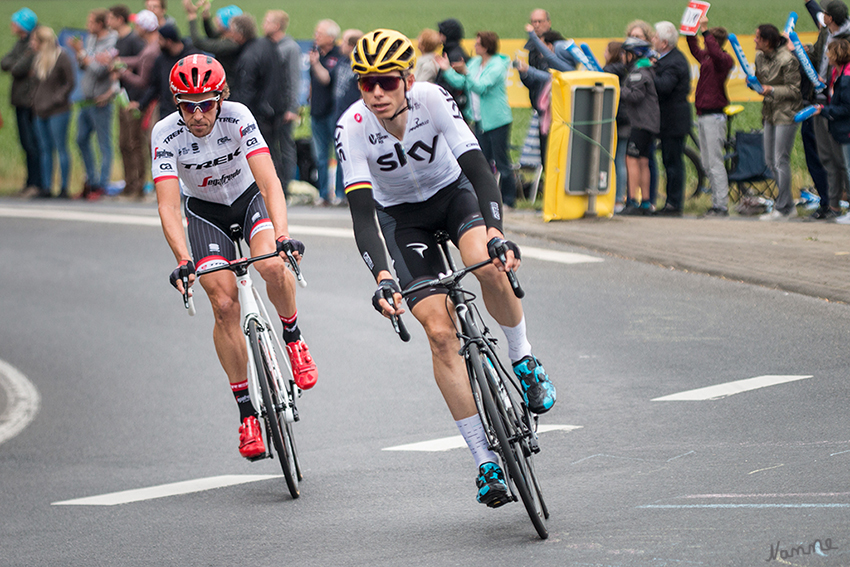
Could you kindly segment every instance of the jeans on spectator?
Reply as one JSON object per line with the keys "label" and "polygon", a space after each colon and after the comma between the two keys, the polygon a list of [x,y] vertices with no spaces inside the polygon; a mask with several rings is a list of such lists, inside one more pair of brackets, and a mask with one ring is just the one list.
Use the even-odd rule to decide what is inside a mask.
{"label": "jeans on spectator", "polygon": [[848,186],[845,161],[841,146],[831,135],[828,128],[828,118],[819,115],[812,118],[815,134],[818,156],[828,175],[828,196],[827,201],[831,207],[838,209],[838,204],[842,195]]}
{"label": "jeans on spectator", "polygon": [[45,118],[36,118],[36,125],[40,147],[41,177],[43,181],[45,193],[49,194],[52,186],[54,163],[54,151],[58,154],[59,167],[61,180],[60,195],[67,196],[70,174],[70,158],[67,145],[67,141],[71,112],[68,111]]}
{"label": "jeans on spectator", "polygon": [[331,201],[331,197],[329,193],[330,182],[328,166],[331,153],[331,147],[335,125],[333,113],[323,116],[311,116],[311,124],[313,147],[316,159],[316,164],[318,172],[319,197],[326,201]]}
{"label": "jeans on spectator", "polygon": [[40,147],[35,122],[36,118],[31,108],[21,107],[15,107],[19,138],[21,146],[24,151],[27,170],[26,187],[37,187],[43,190],[50,188],[49,180],[43,183],[41,172],[41,162],[39,152]]}
{"label": "jeans on spectator", "polygon": [[[89,185],[95,188],[104,189],[110,180],[113,153],[111,136],[113,103],[101,107],[87,101],[80,109],[78,116],[77,134],[76,141],[81,153],[86,172],[86,178]],[[101,157],[100,171],[97,170],[95,156],[91,146],[92,133],[96,133]]]}
{"label": "jeans on spectator", "polygon": [[511,207],[515,206],[517,197],[517,189],[512,166],[509,155],[510,123],[485,132],[481,130],[478,123],[475,123],[475,133],[485,157],[489,162],[494,163],[500,177],[499,183],[503,204]]}
{"label": "jeans on spectator", "polygon": [[821,209],[829,208],[830,204],[829,195],[829,183],[828,174],[819,157],[813,117],[801,123],[801,136],[808,172],[812,179],[814,187],[820,198],[819,205]]}
{"label": "jeans on spectator", "polygon": [[281,182],[284,194],[288,196],[288,185],[294,176],[296,164],[296,150],[294,140],[292,136],[293,123],[284,121],[283,116],[276,116],[271,120],[258,120],[258,126],[269,148],[276,173]]}
{"label": "jeans on spectator", "polygon": [[683,158],[685,140],[685,136],[677,137],[664,136],[659,138],[661,147],[662,157],[662,161],[665,169],[666,179],[666,202],[665,207],[669,207],[679,211],[683,211],[684,201],[683,196],[685,177],[685,172]]}
{"label": "jeans on spectator", "polygon": [[[850,144],[841,144],[840,146],[842,150],[846,164],[850,164],[850,148]],[[840,209],[840,196],[839,199],[830,205],[836,208],[834,209]],[[848,178],[848,183],[850,183],[850,165],[845,168],[845,172]]]}
{"label": "jeans on spectator", "polygon": [[773,173],[777,186],[777,197],[774,204],[774,209],[786,215],[792,213],[794,209],[794,204],[791,192],[791,177],[790,156],[796,136],[797,123],[785,124],[772,124],[764,121],[764,139],[763,143],[766,165]]}
{"label": "jeans on spectator", "polygon": [[616,194],[615,198],[617,203],[625,203],[627,194],[627,189],[628,177],[626,163],[626,150],[628,143],[628,136],[618,136],[617,145],[615,155]]}
{"label": "jeans on spectator", "polygon": [[142,117],[140,111],[122,107],[118,112],[119,124],[119,147],[122,158],[124,172],[125,188],[121,194],[140,199],[144,193],[144,184],[147,172],[147,158],[150,150],[145,144],[146,136],[142,126]]}
{"label": "jeans on spectator", "polygon": [[721,113],[698,115],[699,148],[702,164],[708,175],[712,191],[712,208],[724,210],[728,210],[728,179],[723,157],[724,158],[727,119],[726,115]]}

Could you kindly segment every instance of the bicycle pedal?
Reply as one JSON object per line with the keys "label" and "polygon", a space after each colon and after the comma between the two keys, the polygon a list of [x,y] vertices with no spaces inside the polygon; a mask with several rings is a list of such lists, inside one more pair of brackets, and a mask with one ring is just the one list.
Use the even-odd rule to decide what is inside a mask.
{"label": "bicycle pedal", "polygon": [[268,458],[272,458],[272,455],[268,452],[266,452],[266,453],[252,457],[247,457],[247,461],[248,460],[252,462],[262,460]]}

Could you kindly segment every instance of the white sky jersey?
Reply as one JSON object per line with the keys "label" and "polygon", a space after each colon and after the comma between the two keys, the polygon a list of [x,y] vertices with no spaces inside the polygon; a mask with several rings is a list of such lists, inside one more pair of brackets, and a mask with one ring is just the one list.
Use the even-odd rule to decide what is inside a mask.
{"label": "white sky jersey", "polygon": [[259,153],[269,153],[268,147],[260,133],[254,117],[242,103],[223,101],[221,111],[210,134],[203,138],[196,137],[186,127],[179,110],[159,121],[154,127],[151,135],[152,157],[152,176],[155,183],[168,178],[178,178],[184,183],[184,193],[202,200],[226,205],[230,205],[255,181],[246,158]]}
{"label": "white sky jersey", "polygon": [[355,103],[343,114],[336,127],[335,144],[343,170],[347,190],[355,190],[359,184],[371,184],[375,200],[383,206],[424,201],[457,179],[462,171],[455,158],[472,149],[480,149],[477,140],[464,120],[454,101],[446,91],[432,83],[415,83],[408,92],[409,106],[405,137],[401,142],[387,132],[377,117],[367,108],[362,100]]}

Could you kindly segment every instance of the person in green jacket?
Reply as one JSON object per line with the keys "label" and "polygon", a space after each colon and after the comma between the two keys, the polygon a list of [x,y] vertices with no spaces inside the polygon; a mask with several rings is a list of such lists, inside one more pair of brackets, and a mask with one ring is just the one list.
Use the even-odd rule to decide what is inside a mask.
{"label": "person in green jacket", "polygon": [[476,55],[466,63],[460,61],[450,64],[447,58],[443,57],[438,60],[446,82],[456,88],[461,88],[467,91],[470,102],[464,111],[464,115],[473,125],[473,130],[485,156],[495,167],[500,176],[500,189],[504,205],[515,207],[517,191],[509,154],[510,129],[513,117],[507,98],[506,78],[511,58],[498,53],[499,39],[496,33],[489,31],[482,31],[477,33],[474,49]]}

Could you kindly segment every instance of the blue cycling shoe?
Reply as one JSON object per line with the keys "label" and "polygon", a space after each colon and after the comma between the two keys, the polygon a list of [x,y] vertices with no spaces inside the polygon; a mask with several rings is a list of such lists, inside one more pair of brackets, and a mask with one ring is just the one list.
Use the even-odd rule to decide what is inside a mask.
{"label": "blue cycling shoe", "polygon": [[492,508],[496,508],[505,504],[510,501],[502,470],[496,463],[490,462],[485,462],[479,468],[479,474],[476,480],[476,484],[478,488],[477,501],[486,505]]}
{"label": "blue cycling shoe", "polygon": [[547,412],[554,404],[556,400],[556,390],[538,359],[531,354],[512,364],[514,371],[520,382],[524,399],[530,411],[539,414]]}

